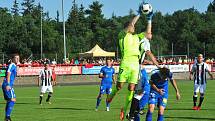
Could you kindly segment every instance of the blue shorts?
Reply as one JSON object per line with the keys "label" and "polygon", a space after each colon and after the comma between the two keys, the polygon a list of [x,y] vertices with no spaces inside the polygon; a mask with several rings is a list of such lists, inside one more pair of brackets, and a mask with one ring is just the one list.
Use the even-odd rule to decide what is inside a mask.
{"label": "blue shorts", "polygon": [[16,96],[13,88],[12,88],[8,91],[7,92],[6,87],[2,87],[3,92],[4,96],[4,99],[7,100],[11,100],[12,98],[16,98]]}
{"label": "blue shorts", "polygon": [[156,105],[157,103],[157,106],[163,106],[165,108],[167,104],[168,96],[167,94],[161,95],[155,92],[152,92],[150,93],[149,102],[147,103],[151,104],[155,104]]}
{"label": "blue shorts", "polygon": [[110,85],[101,85],[100,88],[100,94],[106,94],[104,93],[109,94],[112,92],[112,86]]}

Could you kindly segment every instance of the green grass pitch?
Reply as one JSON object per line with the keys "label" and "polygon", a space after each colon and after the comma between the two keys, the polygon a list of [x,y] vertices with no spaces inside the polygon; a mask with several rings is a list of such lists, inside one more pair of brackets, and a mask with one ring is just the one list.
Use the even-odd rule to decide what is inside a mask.
{"label": "green grass pitch", "polygon": [[[126,88],[123,89],[114,99],[111,105],[111,111],[106,113],[105,108],[105,96],[104,96],[100,106],[98,112],[95,112],[95,108],[96,98],[99,91],[99,85],[90,85],[86,86],[60,86],[54,87],[54,95],[52,99],[52,104],[45,103],[45,99],[48,95],[44,95],[43,104],[41,107],[38,103],[39,89],[38,87],[31,87],[15,88],[17,98],[17,102],[13,111],[12,116],[12,121],[119,121],[119,117],[120,107],[124,105],[124,99],[126,92]],[[177,81],[182,97],[180,101],[176,101],[175,93],[172,86],[170,85],[169,97],[168,102],[167,108],[165,112],[165,121],[210,121],[215,120],[215,81],[208,81],[206,93],[204,102],[201,111],[195,111],[191,110],[192,106],[193,81]],[[4,113],[5,103],[1,94],[0,105],[0,114],[3,121],[4,118]],[[153,120],[155,121],[157,117],[157,111],[156,109],[153,115]],[[145,121],[145,114],[141,119],[141,121]]]}

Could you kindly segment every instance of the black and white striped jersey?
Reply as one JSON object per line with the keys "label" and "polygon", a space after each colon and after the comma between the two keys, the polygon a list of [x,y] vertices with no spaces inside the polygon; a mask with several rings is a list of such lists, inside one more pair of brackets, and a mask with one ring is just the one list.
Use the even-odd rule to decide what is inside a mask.
{"label": "black and white striped jersey", "polygon": [[194,76],[194,84],[202,84],[202,85],[206,83],[206,78],[207,80],[206,76],[207,74],[205,73],[209,71],[209,66],[204,62],[200,63],[194,63],[194,65],[192,67],[191,73],[192,72]]}
{"label": "black and white striped jersey", "polygon": [[47,70],[43,69],[43,71],[42,69],[39,75],[39,77],[41,81],[41,86],[52,86],[51,82],[52,80],[52,70],[48,69]]}
{"label": "black and white striped jersey", "polygon": [[146,51],[151,51],[150,48],[150,43],[148,39],[147,38],[143,38],[140,42],[139,48],[140,52],[139,64],[142,64],[145,58]]}

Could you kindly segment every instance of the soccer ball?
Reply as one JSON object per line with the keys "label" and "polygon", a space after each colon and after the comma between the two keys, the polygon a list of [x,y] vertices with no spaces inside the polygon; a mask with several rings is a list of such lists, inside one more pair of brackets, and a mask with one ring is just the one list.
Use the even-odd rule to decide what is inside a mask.
{"label": "soccer ball", "polygon": [[142,5],[142,13],[145,14],[150,14],[148,13],[152,12],[153,9],[151,4],[147,3],[146,3]]}

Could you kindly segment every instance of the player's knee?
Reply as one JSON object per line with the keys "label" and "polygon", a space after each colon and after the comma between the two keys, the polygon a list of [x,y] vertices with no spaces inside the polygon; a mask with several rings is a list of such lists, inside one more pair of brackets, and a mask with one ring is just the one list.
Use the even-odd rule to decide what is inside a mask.
{"label": "player's knee", "polygon": [[40,97],[43,97],[43,94],[40,94]]}
{"label": "player's knee", "polygon": [[149,110],[152,114],[154,111],[155,104],[154,106],[154,104],[150,104],[149,106]]}
{"label": "player's knee", "polygon": [[130,91],[134,91],[135,89],[135,84],[129,84],[128,89]]}
{"label": "player's knee", "polygon": [[164,109],[166,109],[162,106],[160,106],[159,109],[158,113],[161,115],[165,114],[164,113]]}

